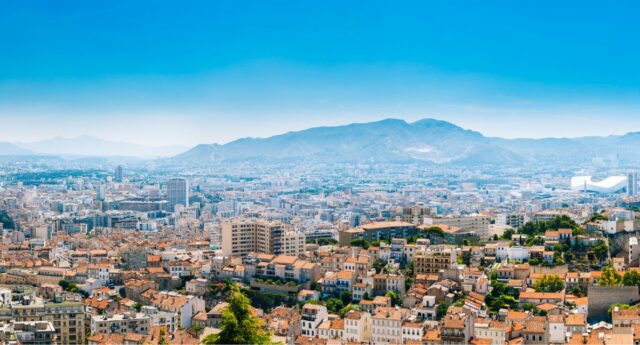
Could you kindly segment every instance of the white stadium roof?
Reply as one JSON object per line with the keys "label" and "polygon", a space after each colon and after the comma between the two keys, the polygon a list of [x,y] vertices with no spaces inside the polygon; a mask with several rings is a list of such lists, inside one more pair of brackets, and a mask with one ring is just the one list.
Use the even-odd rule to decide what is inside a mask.
{"label": "white stadium roof", "polygon": [[603,193],[611,193],[619,191],[627,187],[627,176],[611,176],[597,182],[593,181],[591,176],[576,176],[571,178],[571,189],[575,191],[585,191]]}

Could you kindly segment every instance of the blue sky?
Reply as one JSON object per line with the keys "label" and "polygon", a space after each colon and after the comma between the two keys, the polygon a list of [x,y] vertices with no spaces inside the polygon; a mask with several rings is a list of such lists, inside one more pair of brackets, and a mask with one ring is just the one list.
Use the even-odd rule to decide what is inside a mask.
{"label": "blue sky", "polygon": [[637,18],[640,8],[635,2],[543,1],[527,2],[379,1],[131,1],[111,2],[89,1],[0,1],[0,118],[8,130],[0,132],[0,141],[31,141],[59,135],[70,136],[85,134],[152,145],[224,142],[244,136],[265,136],[313,126],[369,121],[390,117],[412,120],[428,117],[444,119],[491,136],[526,137],[601,135],[640,131],[640,22]]}

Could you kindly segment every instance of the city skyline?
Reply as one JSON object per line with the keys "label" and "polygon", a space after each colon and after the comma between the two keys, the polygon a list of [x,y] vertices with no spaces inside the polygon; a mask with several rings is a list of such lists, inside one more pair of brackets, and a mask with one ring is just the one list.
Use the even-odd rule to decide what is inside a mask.
{"label": "city skyline", "polygon": [[[187,9],[167,2],[101,5],[71,2],[39,7],[21,3],[0,4],[0,32],[4,53],[0,57],[0,119],[9,131],[3,133],[0,142],[31,142],[59,136],[72,137],[84,135],[151,146],[225,143],[242,137],[264,137],[307,128],[398,118],[413,121],[425,118],[442,119],[489,136],[534,138],[621,134],[640,130],[637,65],[640,49],[630,44],[638,25],[629,8],[637,5],[604,8],[592,3],[554,5],[554,12],[537,5],[485,3],[462,6],[406,2],[400,5],[326,2],[310,6],[288,1],[248,6],[231,6],[215,2],[197,3]],[[495,15],[499,20],[485,20]]]}

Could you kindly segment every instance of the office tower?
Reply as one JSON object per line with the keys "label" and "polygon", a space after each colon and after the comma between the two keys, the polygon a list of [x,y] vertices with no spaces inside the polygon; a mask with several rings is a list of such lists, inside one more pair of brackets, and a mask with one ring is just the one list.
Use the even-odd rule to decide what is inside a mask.
{"label": "office tower", "polygon": [[115,170],[114,175],[114,181],[117,182],[122,182],[123,180],[123,170],[122,166],[118,165]]}
{"label": "office tower", "polygon": [[188,206],[189,196],[188,181],[183,178],[175,178],[167,181],[167,197],[169,204],[170,210],[173,211],[175,206],[178,205]]}
{"label": "office tower", "polygon": [[636,196],[638,193],[638,189],[637,172],[633,171],[635,172],[630,172],[628,173],[627,186],[627,194],[630,196]]}

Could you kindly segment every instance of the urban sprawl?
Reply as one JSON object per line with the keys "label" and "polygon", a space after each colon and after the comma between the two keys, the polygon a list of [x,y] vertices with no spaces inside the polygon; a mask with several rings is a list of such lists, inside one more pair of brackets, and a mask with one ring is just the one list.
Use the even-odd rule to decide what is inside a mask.
{"label": "urban sprawl", "polygon": [[496,345],[509,344],[640,344],[640,244],[640,203],[636,173],[627,168],[606,172],[614,176],[602,180],[542,166],[528,171],[410,165],[276,166],[246,163],[223,169],[154,169],[150,167],[106,164],[98,168],[62,167],[27,160],[0,166],[0,344],[205,344],[238,342],[316,345],[379,344],[435,345],[456,344]]}

